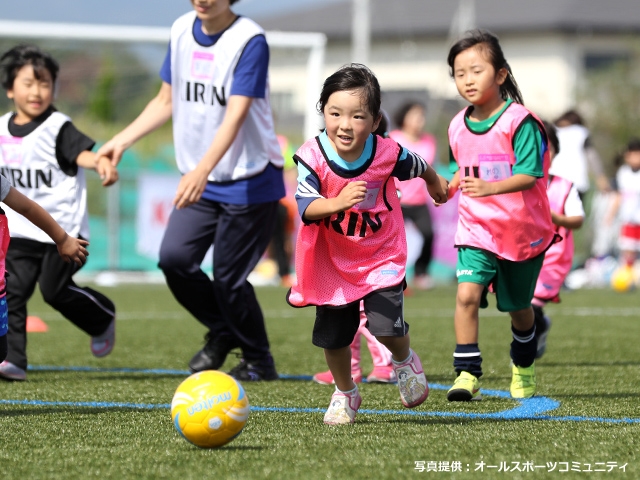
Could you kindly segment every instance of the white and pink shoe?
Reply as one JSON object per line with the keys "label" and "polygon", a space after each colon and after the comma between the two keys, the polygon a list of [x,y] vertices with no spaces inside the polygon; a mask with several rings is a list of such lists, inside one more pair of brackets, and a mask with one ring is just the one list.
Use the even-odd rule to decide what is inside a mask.
{"label": "white and pink shoe", "polygon": [[393,368],[396,374],[401,401],[405,407],[410,408],[416,407],[422,403],[427,399],[429,392],[429,387],[419,356],[411,349],[411,353],[407,360],[401,363],[397,363],[392,360]]}
{"label": "white and pink shoe", "polygon": [[[335,384],[334,378],[330,370],[329,371],[321,372],[313,375],[312,380],[317,383],[324,385],[330,385]],[[363,377],[361,371],[355,372],[352,371],[352,379],[354,383],[362,383]]]}
{"label": "white and pink shoe", "polygon": [[332,396],[330,404],[324,416],[324,423],[328,425],[337,425],[350,424],[354,423],[357,411],[362,401],[357,386],[350,392],[342,392],[336,389]]}
{"label": "white and pink shoe", "polygon": [[5,360],[0,363],[0,378],[7,380],[18,381],[22,381],[26,380],[26,371],[12,363]]}
{"label": "white and pink shoe", "polygon": [[116,319],[114,317],[104,333],[100,335],[91,337],[91,351],[94,356],[99,358],[108,355],[113,349],[115,342],[115,325]]}

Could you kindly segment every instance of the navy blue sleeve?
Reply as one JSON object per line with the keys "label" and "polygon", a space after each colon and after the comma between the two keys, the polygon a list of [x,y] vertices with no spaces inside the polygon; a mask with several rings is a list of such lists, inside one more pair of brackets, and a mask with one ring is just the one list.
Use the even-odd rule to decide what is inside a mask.
{"label": "navy blue sleeve", "polygon": [[426,161],[416,154],[402,147],[398,160],[391,174],[391,175],[396,177],[402,181],[412,179],[420,176],[425,172],[428,167]]}
{"label": "navy blue sleeve", "polygon": [[302,162],[298,162],[298,182],[297,189],[295,193],[295,197],[297,204],[299,213],[302,220],[305,224],[313,223],[305,220],[304,214],[310,203],[322,197],[319,192],[320,188],[320,185],[317,177],[311,173],[308,169]]}
{"label": "navy blue sleeve", "polygon": [[234,78],[231,90],[231,95],[238,95],[255,98],[265,98],[269,58],[269,49],[266,39],[263,35],[259,35],[249,40],[242,53],[234,72]]}
{"label": "navy blue sleeve", "polygon": [[160,70],[159,74],[161,79],[166,83],[171,84],[171,44],[169,43],[166,56]]}

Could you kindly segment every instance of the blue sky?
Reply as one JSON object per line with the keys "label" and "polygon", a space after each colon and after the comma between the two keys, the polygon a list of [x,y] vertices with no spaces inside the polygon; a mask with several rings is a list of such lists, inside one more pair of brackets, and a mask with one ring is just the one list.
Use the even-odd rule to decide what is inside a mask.
{"label": "blue sky", "polygon": [[[0,9],[0,20],[42,21],[80,23],[134,25],[159,26],[170,26],[173,20],[191,8],[189,0],[30,0],[11,2],[11,7]],[[317,5],[322,5],[348,0],[241,0],[232,8],[238,13],[252,17],[257,20],[282,13],[292,9],[300,10]]]}

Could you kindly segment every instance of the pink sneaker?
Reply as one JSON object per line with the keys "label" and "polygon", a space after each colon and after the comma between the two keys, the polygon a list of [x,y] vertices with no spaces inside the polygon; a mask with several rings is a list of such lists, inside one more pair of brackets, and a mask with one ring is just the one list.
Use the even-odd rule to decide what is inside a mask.
{"label": "pink sneaker", "polygon": [[392,366],[385,366],[383,367],[375,367],[367,378],[367,383],[396,383],[396,375],[394,370]]}
{"label": "pink sneaker", "polygon": [[[331,371],[322,372],[315,374],[312,378],[314,382],[325,385],[330,385],[335,384],[335,382]],[[361,370],[357,372],[352,372],[352,378],[355,384],[362,383],[363,378]]]}
{"label": "pink sneaker", "polygon": [[417,354],[411,349],[411,354],[407,361],[399,364],[392,360],[393,368],[396,374],[398,386],[402,403],[405,407],[410,408],[416,407],[425,401],[429,393],[428,383],[420,360]]}
{"label": "pink sneaker", "polygon": [[345,393],[336,389],[332,396],[330,404],[324,416],[324,423],[328,425],[336,425],[351,424],[355,422],[355,417],[358,409],[361,404],[362,400],[357,387],[351,393]]}
{"label": "pink sneaker", "polygon": [[114,317],[104,333],[100,335],[91,337],[91,351],[94,356],[99,358],[108,355],[112,350],[114,346],[115,340],[115,317]]}

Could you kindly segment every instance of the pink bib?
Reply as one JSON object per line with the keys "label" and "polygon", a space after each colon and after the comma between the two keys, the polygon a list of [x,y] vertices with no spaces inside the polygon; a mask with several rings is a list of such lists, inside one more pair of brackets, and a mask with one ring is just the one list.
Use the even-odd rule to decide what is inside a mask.
{"label": "pink bib", "polygon": [[397,163],[400,147],[394,140],[376,137],[372,157],[365,171],[354,178],[344,178],[331,169],[316,138],[306,142],[296,154],[309,170],[318,176],[321,196],[332,199],[349,183],[355,181],[367,181],[367,198],[350,209],[309,225],[301,224],[297,235],[295,266],[297,279],[288,295],[288,301],[291,305],[300,307],[310,305],[345,305],[361,299],[373,291],[403,283],[405,275],[406,255],[406,241],[402,213],[391,173]]}
{"label": "pink bib", "polygon": [[[502,258],[513,261],[522,261],[533,258],[546,250],[554,240],[554,232],[546,190],[547,175],[550,159],[546,151],[544,157],[544,178],[537,179],[535,186],[530,189],[518,192],[475,198],[462,194],[459,200],[459,218],[455,241],[456,247],[475,247],[489,251]],[[531,115],[540,125],[541,131],[544,132],[541,121],[520,104],[511,103],[487,133],[481,134],[472,133],[465,124],[465,109],[456,115],[449,126],[449,140],[453,154],[460,168],[460,177],[474,176],[490,182],[504,180],[512,175],[512,168],[516,161],[512,145],[516,131],[524,120]]]}
{"label": "pink bib", "polygon": [[[557,232],[564,240],[552,245],[545,254],[544,262],[536,285],[534,297],[547,301],[559,301],[559,293],[565,279],[571,270],[574,252],[573,231],[564,227],[557,227]],[[551,176],[547,191],[551,210],[559,214],[564,214],[564,206],[572,186],[570,181],[558,176]]]}

